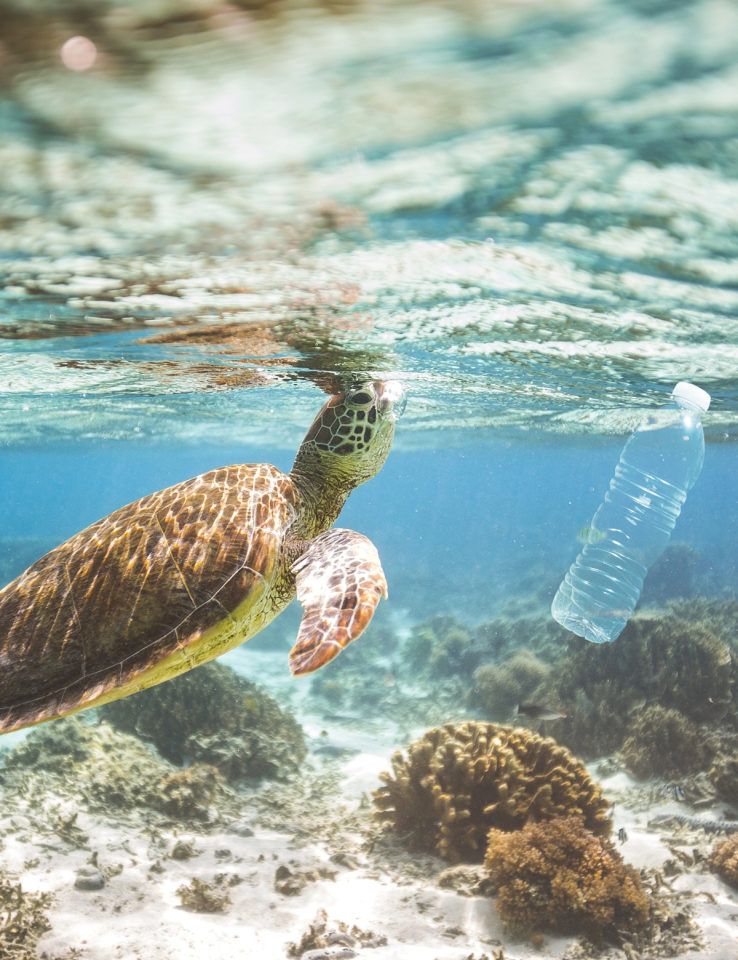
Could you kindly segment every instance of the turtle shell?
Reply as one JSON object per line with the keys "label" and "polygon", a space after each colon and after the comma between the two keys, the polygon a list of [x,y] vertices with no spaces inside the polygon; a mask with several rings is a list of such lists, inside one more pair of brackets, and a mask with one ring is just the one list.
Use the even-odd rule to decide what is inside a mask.
{"label": "turtle shell", "polygon": [[144,688],[208,660],[252,635],[283,607],[292,595],[277,596],[272,589],[280,570],[280,545],[297,509],[291,481],[273,466],[261,464],[224,467],[146,497],[123,508],[82,531],[39,560],[0,592],[0,733],[60,716]]}

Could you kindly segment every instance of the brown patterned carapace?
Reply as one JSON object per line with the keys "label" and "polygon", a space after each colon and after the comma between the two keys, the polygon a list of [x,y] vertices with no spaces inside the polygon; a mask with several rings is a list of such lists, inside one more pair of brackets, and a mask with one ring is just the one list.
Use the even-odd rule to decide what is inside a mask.
{"label": "brown patterned carapace", "polygon": [[402,392],[398,384],[372,382],[331,398],[320,412],[302,444],[289,476],[269,464],[227,466],[140,499],[99,521],[47,554],[0,592],[0,734],[116,699],[163,681],[222,654],[257,633],[297,595],[305,609],[297,642],[289,657],[292,674],[301,675],[318,669],[363,632],[387,586],[375,548],[365,537],[347,530],[330,530],[351,490],[378,472],[389,453]]}

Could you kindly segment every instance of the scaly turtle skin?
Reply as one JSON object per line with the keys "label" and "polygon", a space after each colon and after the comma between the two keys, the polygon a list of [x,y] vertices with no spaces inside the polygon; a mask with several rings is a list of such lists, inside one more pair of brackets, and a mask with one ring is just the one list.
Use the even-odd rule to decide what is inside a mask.
{"label": "scaly turtle skin", "polygon": [[350,530],[330,529],[352,489],[378,473],[388,456],[404,396],[399,383],[372,382],[331,398],[320,411],[300,448],[289,476],[268,464],[226,466],[148,496],[109,515],[51,551],[0,592],[0,734],[115,700],[169,679],[218,656],[255,635],[297,596],[305,610],[296,643],[289,657],[293,675],[309,674],[331,660],[366,628],[382,595],[386,597],[386,583],[375,547],[367,538]]}

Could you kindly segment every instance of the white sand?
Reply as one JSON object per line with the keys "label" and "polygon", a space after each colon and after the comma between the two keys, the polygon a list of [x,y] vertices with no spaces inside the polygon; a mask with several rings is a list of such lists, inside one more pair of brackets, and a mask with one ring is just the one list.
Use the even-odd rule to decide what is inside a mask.
{"label": "white sand", "polygon": [[[0,821],[6,846],[0,858],[4,869],[21,876],[25,890],[52,891],[57,899],[48,913],[54,928],[41,939],[38,953],[54,959],[76,948],[86,960],[204,960],[262,960],[287,957],[287,943],[298,942],[321,907],[328,913],[329,925],[341,922],[387,938],[386,946],[356,950],[376,960],[466,960],[473,954],[477,960],[503,945],[507,959],[560,958],[574,940],[547,936],[541,948],[511,939],[503,930],[492,899],[462,896],[428,882],[396,882],[359,856],[359,869],[351,870],[328,861],[328,851],[316,844],[299,845],[290,834],[258,829],[250,839],[224,832],[209,836],[165,833],[157,848],[141,822],[139,828],[81,812],[77,823],[90,837],[83,850],[58,840],[11,827],[9,815]],[[693,906],[706,943],[699,955],[712,960],[734,960],[738,955],[738,895],[713,875],[686,872],[672,883]],[[635,815],[618,804],[615,814],[615,831],[624,826],[629,837],[621,849],[626,859],[637,867],[657,867],[673,856],[657,834],[645,826],[648,820],[679,805],[667,803]],[[233,904],[220,914],[195,913],[182,907],[175,891],[195,877],[212,882],[216,874],[238,874],[243,882],[227,888],[227,879],[218,889],[228,891]],[[341,764],[346,793],[353,798],[377,784],[377,773],[386,766],[386,755],[359,754]],[[299,896],[285,896],[275,891],[275,870],[285,864],[294,872],[322,867],[337,871],[336,879],[308,883]],[[75,872],[87,863],[92,851],[97,851],[101,869],[123,867],[100,892],[87,892],[74,889]],[[178,838],[193,841],[197,855],[186,862],[168,857]],[[148,870],[158,858],[165,869],[161,875]],[[628,779],[620,775],[608,782],[622,789]],[[37,857],[40,863],[23,868]]]}

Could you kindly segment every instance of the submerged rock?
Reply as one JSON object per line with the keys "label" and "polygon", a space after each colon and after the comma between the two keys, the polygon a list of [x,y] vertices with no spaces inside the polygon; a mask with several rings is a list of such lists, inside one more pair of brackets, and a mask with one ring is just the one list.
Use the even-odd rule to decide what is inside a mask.
{"label": "submerged rock", "polygon": [[301,955],[301,960],[350,960],[357,957],[358,953],[352,948],[347,946],[330,946],[307,951]]}
{"label": "submerged rock", "polygon": [[170,858],[181,861],[186,861],[197,855],[197,854],[194,848],[194,844],[190,841],[179,840],[174,846],[170,854]]}
{"label": "submerged rock", "polygon": [[102,707],[102,713],[116,728],[152,742],[164,758],[180,766],[187,760],[215,767],[226,780],[233,781],[243,777],[282,779],[296,772],[307,753],[302,729],[291,713],[282,710],[270,695],[222,664],[209,663],[169,681]]}
{"label": "submerged rock", "polygon": [[236,821],[227,826],[227,832],[235,834],[242,837],[254,837],[254,831],[250,825],[244,821]]}
{"label": "submerged rock", "polygon": [[96,867],[92,866],[86,866],[78,869],[74,885],[76,889],[87,891],[96,891],[102,889],[106,882],[104,873]]}

